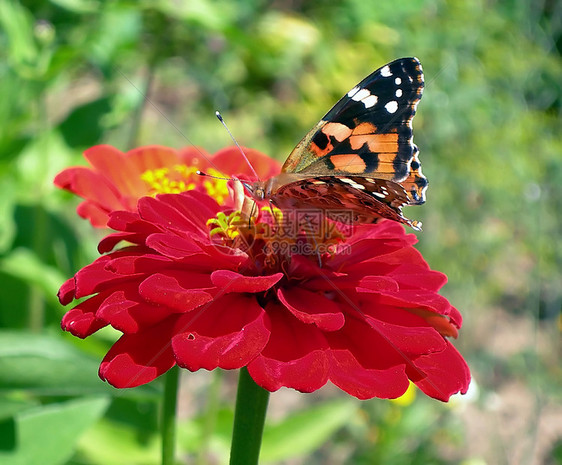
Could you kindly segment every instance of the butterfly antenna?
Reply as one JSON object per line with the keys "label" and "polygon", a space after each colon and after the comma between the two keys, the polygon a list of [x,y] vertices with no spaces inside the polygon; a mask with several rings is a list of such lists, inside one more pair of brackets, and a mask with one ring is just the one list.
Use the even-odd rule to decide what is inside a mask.
{"label": "butterfly antenna", "polygon": [[244,152],[241,147],[238,143],[229,129],[226,124],[219,111],[216,111],[215,113],[217,117],[228,133],[232,140],[238,148],[244,159],[250,168],[252,172],[256,179],[260,179],[257,173]]}
{"label": "butterfly antenna", "polygon": [[229,178],[227,177],[222,177],[211,175],[202,171],[198,170],[196,172],[197,175],[205,177],[209,177],[214,179],[230,181],[232,180],[237,181],[238,179],[234,177]]}

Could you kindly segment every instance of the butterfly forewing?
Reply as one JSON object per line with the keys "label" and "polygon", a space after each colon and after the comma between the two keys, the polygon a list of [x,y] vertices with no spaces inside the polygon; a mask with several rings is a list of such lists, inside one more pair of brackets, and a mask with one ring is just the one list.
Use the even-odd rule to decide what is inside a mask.
{"label": "butterfly forewing", "polygon": [[[377,70],[348,92],[305,137],[290,155],[283,168],[284,172],[295,172],[312,176],[330,174],[335,176],[339,175],[374,176],[378,178],[401,182],[409,178],[412,162],[418,168],[417,148],[413,143],[412,120],[423,91],[423,75],[420,63],[416,58],[403,58],[390,63]],[[424,187],[428,183],[418,170],[415,194],[411,194],[412,189],[407,189],[411,204],[424,203]]]}

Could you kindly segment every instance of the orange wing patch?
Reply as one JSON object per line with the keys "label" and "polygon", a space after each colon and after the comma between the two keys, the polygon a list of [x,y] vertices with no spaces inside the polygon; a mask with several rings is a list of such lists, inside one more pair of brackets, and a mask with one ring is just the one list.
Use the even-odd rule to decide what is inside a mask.
{"label": "orange wing patch", "polygon": [[366,164],[364,160],[359,156],[355,154],[338,154],[330,157],[330,162],[333,164],[335,171],[340,171],[350,173],[359,174],[363,174],[366,170]]}
{"label": "orange wing patch", "polygon": [[360,149],[366,143],[371,153],[394,153],[398,152],[398,134],[392,133],[386,134],[354,135],[350,136],[350,144],[353,149],[356,150]]}
{"label": "orange wing patch", "polygon": [[353,129],[353,135],[367,135],[376,133],[377,129],[377,128],[373,123],[369,122],[363,122],[359,124]]}
{"label": "orange wing patch", "polygon": [[352,132],[349,138],[352,149],[357,150],[367,143],[370,152],[375,153],[394,153],[398,152],[398,135],[394,128],[393,132],[383,133],[377,133],[377,127],[371,123],[365,122],[358,125]]}

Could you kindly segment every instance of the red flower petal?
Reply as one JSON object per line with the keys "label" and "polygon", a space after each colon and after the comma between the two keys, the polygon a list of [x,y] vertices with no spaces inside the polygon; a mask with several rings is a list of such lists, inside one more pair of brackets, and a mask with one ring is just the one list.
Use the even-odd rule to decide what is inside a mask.
{"label": "red flower petal", "polygon": [[257,384],[270,391],[275,391],[282,387],[289,387],[304,392],[312,392],[323,386],[328,380],[329,363],[326,350],[327,344],[322,332],[312,325],[305,325],[295,318],[283,307],[278,304],[269,304],[266,310],[271,319],[271,335],[268,344],[259,356],[247,365],[249,373]]}
{"label": "red flower petal", "polygon": [[103,291],[108,288],[116,286],[127,282],[134,278],[128,275],[119,275],[114,272],[108,270],[106,266],[111,260],[124,255],[128,251],[119,251],[112,254],[100,257],[91,264],[81,269],[75,276],[75,298],[80,298]]}
{"label": "red flower petal", "polygon": [[253,298],[240,295],[225,295],[200,310],[184,316],[177,323],[172,343],[176,359],[179,365],[193,371],[203,368],[208,370],[212,370],[218,367],[225,369],[235,369],[246,365],[260,353],[268,341],[270,333],[268,327],[266,314]]}
{"label": "red flower petal", "polygon": [[[181,227],[176,224],[171,224],[170,221],[176,217],[166,217],[166,221],[161,221],[163,213],[162,209],[157,216],[156,224],[160,224],[167,230],[172,230],[176,229],[182,231],[185,235],[185,231],[189,231],[190,237],[196,235],[203,238],[208,241],[208,229],[205,224],[209,218],[215,217],[216,213],[220,210],[219,206],[215,200],[209,196],[195,190],[191,190],[180,194],[160,194],[156,198],[162,208],[170,208],[173,215],[178,214],[183,217],[183,223],[179,223]],[[188,229],[182,229],[189,225]],[[140,207],[138,212],[141,213]]]}
{"label": "red flower petal", "polygon": [[277,295],[281,303],[297,318],[305,324],[313,324],[326,331],[335,331],[339,329],[344,325],[345,319],[341,309],[338,304],[318,293],[311,292],[300,288],[295,287],[286,289],[281,288],[277,290]]}
{"label": "red flower petal", "polygon": [[146,235],[153,233],[160,232],[161,228],[151,223],[145,221],[141,219],[138,213],[126,211],[116,211],[111,213],[108,223],[108,227],[120,231],[128,231]]}
{"label": "red flower petal", "polygon": [[155,251],[167,257],[174,259],[182,259],[202,252],[202,249],[193,241],[189,239],[180,237],[172,236],[168,234],[161,233],[159,234],[153,234],[149,236],[146,241],[146,245]]}
{"label": "red flower petal", "polygon": [[105,266],[105,269],[118,275],[129,275],[145,273],[151,274],[159,271],[164,268],[174,264],[173,260],[163,256],[151,253],[145,249],[130,247],[128,249],[131,255],[125,256],[119,256],[108,261]]}
{"label": "red flower petal", "polygon": [[178,153],[179,159],[181,163],[187,166],[191,166],[196,167],[199,169],[204,170],[209,167],[213,167],[213,160],[214,156],[210,154],[204,149],[198,146],[188,146],[179,150]]}
{"label": "red flower petal", "polygon": [[436,271],[430,270],[425,267],[416,267],[411,264],[402,266],[392,272],[392,276],[400,285],[401,289],[410,288],[420,288],[428,290],[437,291],[445,285],[447,281],[447,277],[442,273]]}
{"label": "red flower petal", "polygon": [[84,156],[98,172],[104,174],[125,198],[134,199],[133,206],[137,198],[147,194],[146,184],[141,178],[141,174],[149,169],[171,166],[177,159],[177,152],[170,148],[155,146],[142,147],[126,154],[109,145],[97,145],[85,151]]}
{"label": "red flower petal", "polygon": [[[142,219],[147,222],[167,229],[171,229],[179,231],[186,231],[199,232],[192,220],[184,215],[168,202],[162,201],[162,197],[166,197],[166,195],[162,195],[158,198],[146,197],[139,199],[138,206],[139,214]],[[192,208],[198,208],[194,204]]]}
{"label": "red flower petal", "polygon": [[102,295],[97,295],[79,304],[65,314],[61,322],[61,328],[80,338],[84,338],[89,336],[108,324],[107,322],[96,317],[96,312],[100,304],[106,296]]}
{"label": "red flower petal", "polygon": [[101,228],[106,227],[108,219],[108,209],[89,201],[84,201],[78,205],[76,210],[78,215],[83,218],[89,220],[93,227],[97,228]]}
{"label": "red flower petal", "polygon": [[463,394],[467,392],[470,382],[470,373],[467,364],[452,344],[448,343],[446,347],[443,351],[425,356],[420,357],[415,363],[415,369],[411,368],[408,369],[408,375],[421,390],[431,397],[444,401],[448,401],[450,396],[459,392]]}
{"label": "red flower petal", "polygon": [[129,283],[108,295],[99,306],[96,316],[120,331],[124,333],[134,333],[147,328],[160,322],[175,312],[167,307],[159,305],[152,305],[145,302],[139,298],[138,289],[138,283]]}
{"label": "red flower petal", "polygon": [[92,171],[85,167],[69,168],[58,174],[55,178],[54,182],[57,187],[73,192],[79,196],[87,199],[99,208],[103,209],[107,212],[126,208],[121,199],[118,190],[101,174]]}
{"label": "red flower petal", "polygon": [[169,275],[158,273],[151,276],[144,280],[139,286],[139,293],[148,303],[164,305],[179,312],[188,312],[212,300],[212,294],[203,290],[202,291],[201,287],[208,289],[211,287],[209,276],[196,273],[175,271]]}
{"label": "red flower petal", "polygon": [[393,305],[398,307],[413,308],[422,308],[439,314],[446,315],[449,311],[451,307],[450,303],[443,297],[436,293],[423,290],[400,290],[402,291],[381,295],[379,300],[381,304]]}
{"label": "red flower petal", "polygon": [[211,280],[214,285],[226,292],[230,293],[234,292],[239,293],[247,292],[254,293],[263,292],[269,289],[278,282],[283,277],[283,273],[276,273],[272,275],[264,276],[245,276],[235,272],[227,270],[218,270],[211,273]]}
{"label": "red flower petal", "polygon": [[439,333],[431,327],[423,327],[423,320],[421,320],[419,326],[404,326],[381,321],[376,319],[367,317],[366,321],[376,332],[380,336],[395,350],[402,356],[410,360],[418,357],[422,354],[434,353],[444,350],[447,343]]}
{"label": "red flower petal", "polygon": [[354,356],[350,350],[342,348],[331,351],[331,356],[330,381],[344,391],[353,396],[361,400],[370,399],[374,397],[383,398],[396,398],[401,396],[407,389],[409,385],[408,378],[405,373],[405,369],[404,365],[397,365],[391,366],[385,369],[369,369],[362,366]]}
{"label": "red flower petal", "polygon": [[357,289],[358,292],[368,292],[379,293],[385,291],[392,291],[396,292],[400,289],[397,282],[392,278],[384,276],[366,276],[360,280]]}
{"label": "red flower petal", "polygon": [[100,366],[99,373],[100,378],[119,388],[129,388],[148,383],[168,370],[176,364],[171,347],[171,330],[173,326],[173,320],[166,320],[158,325],[153,326],[149,330],[132,334],[125,334],[114,344],[104,358]]}
{"label": "red flower petal", "polygon": [[76,290],[75,285],[75,278],[70,278],[61,286],[57,294],[59,300],[62,305],[68,305],[71,301],[75,299]]}

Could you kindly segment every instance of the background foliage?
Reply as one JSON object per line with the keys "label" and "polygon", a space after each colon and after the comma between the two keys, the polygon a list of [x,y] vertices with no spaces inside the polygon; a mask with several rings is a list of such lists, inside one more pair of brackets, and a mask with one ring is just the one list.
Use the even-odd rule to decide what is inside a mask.
{"label": "background foliage", "polygon": [[[560,349],[562,286],[562,140],[560,136],[562,104],[562,3],[558,0],[487,0],[337,1],[191,0],[187,1],[1,0],[0,7],[0,379],[0,462],[8,464],[155,464],[158,460],[157,417],[160,382],[129,391],[117,391],[96,379],[97,364],[116,336],[111,330],[82,342],[61,332],[58,325],[64,312],[55,297],[59,284],[96,256],[95,246],[101,235],[75,216],[76,198],[52,188],[53,175],[70,165],[84,163],[80,153],[92,144],[109,143],[123,150],[142,144],[201,145],[211,152],[231,143],[213,115],[219,108],[241,144],[261,150],[281,160],[342,94],[375,68],[397,57],[415,55],[423,62],[427,86],[414,124],[425,172],[431,182],[426,206],[409,210],[406,215],[424,221],[419,247],[432,267],[448,273],[450,282],[444,293],[466,316],[457,346],[468,360],[475,377],[471,394],[446,405],[424,398],[360,402],[329,387],[309,396],[286,390],[273,394],[262,457],[265,463],[310,464],[495,464],[562,463],[562,427]],[[223,463],[228,453],[236,373],[184,374],[178,445],[180,463]]]}

